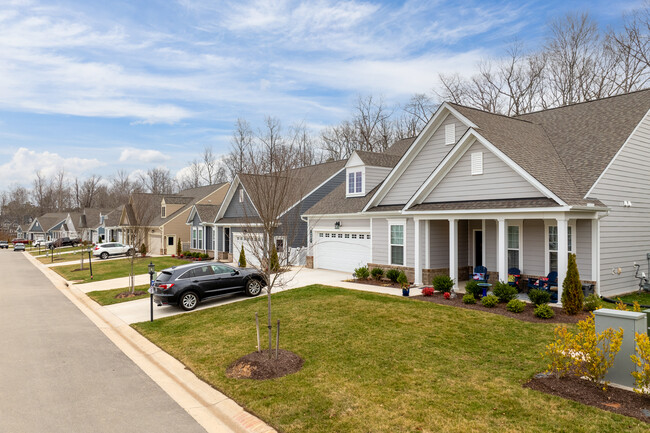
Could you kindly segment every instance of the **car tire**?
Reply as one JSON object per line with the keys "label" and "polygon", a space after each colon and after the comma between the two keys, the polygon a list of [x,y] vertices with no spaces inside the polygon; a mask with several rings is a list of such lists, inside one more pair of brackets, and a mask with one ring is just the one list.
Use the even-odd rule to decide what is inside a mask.
{"label": "car tire", "polygon": [[246,285],[245,292],[247,296],[252,297],[258,296],[261,292],[262,288],[262,284],[260,280],[253,278],[252,278],[247,281]]}
{"label": "car tire", "polygon": [[134,254],[134,250],[133,249],[129,249],[129,251],[128,249],[126,253],[125,253],[127,257],[129,257],[133,255]]}
{"label": "car tire", "polygon": [[189,291],[182,294],[179,300],[179,304],[180,308],[186,311],[190,311],[196,308],[199,302],[198,296],[194,291]]}
{"label": "car tire", "polygon": [[103,259],[107,259],[109,256],[110,255],[106,252],[102,252],[100,255],[100,258]]}

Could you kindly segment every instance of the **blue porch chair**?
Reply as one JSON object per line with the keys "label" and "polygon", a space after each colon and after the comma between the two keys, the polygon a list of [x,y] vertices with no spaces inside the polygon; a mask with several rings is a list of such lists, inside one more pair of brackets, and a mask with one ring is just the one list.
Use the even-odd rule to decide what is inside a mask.
{"label": "blue porch chair", "polygon": [[519,268],[513,267],[508,269],[508,284],[518,289],[519,291],[519,284],[521,277],[521,272]]}
{"label": "blue porch chair", "polygon": [[551,291],[551,287],[558,287],[558,273],[554,271],[548,274],[546,280],[540,280],[537,285],[538,279],[534,278],[529,278],[527,287],[530,289],[538,289],[547,291],[551,293],[551,302],[557,302],[557,291]]}
{"label": "blue porch chair", "polygon": [[[487,283],[489,278],[489,275],[486,267],[484,266],[476,266],[473,273],[469,275],[469,280],[474,280],[478,282],[479,283]],[[480,279],[476,279],[473,277],[478,274],[482,274],[484,278]]]}

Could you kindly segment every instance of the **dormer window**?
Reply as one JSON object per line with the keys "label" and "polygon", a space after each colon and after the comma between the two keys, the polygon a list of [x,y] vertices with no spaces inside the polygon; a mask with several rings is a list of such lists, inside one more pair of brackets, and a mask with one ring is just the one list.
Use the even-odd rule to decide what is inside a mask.
{"label": "dormer window", "polygon": [[166,217],[166,210],[165,206],[162,206],[161,209],[161,217],[164,218]]}
{"label": "dormer window", "polygon": [[363,193],[363,171],[355,171],[353,172],[348,172],[348,194],[359,194]]}

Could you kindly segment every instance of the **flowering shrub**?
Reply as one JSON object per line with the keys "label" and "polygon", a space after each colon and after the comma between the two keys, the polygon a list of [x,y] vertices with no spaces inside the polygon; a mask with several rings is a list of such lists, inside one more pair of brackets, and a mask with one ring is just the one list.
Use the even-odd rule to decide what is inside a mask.
{"label": "flowering shrub", "polygon": [[449,293],[451,292],[445,292],[443,295],[445,299],[450,299],[451,294]]}
{"label": "flowering shrub", "polygon": [[433,287],[424,287],[422,290],[422,295],[425,296],[433,296],[433,295],[435,291]]}
{"label": "flowering shrub", "polygon": [[635,380],[636,385],[634,389],[637,393],[650,396],[650,339],[646,333],[635,333],[636,355],[631,355],[632,360],[641,371],[634,371],[631,373]]}

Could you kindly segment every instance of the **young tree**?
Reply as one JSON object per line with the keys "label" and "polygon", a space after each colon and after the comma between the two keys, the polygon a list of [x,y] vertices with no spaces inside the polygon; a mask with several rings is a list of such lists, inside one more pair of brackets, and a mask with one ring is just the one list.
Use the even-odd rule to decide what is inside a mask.
{"label": "young tree", "polygon": [[582,311],[584,301],[584,297],[581,283],[576,261],[576,254],[569,254],[567,273],[562,285],[563,291],[561,301],[565,312],[570,315],[574,315]]}
{"label": "young tree", "polygon": [[[129,285],[130,294],[135,292],[135,263],[138,252],[146,254],[148,249],[146,245],[149,241],[148,237],[148,233],[151,228],[151,223],[160,210],[161,195],[151,194],[139,193],[128,202],[125,206],[124,212],[125,212],[128,224],[125,228],[125,235],[128,242],[132,247],[132,253],[129,258],[130,262]],[[144,244],[145,247],[143,251],[141,249]]]}

